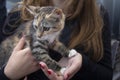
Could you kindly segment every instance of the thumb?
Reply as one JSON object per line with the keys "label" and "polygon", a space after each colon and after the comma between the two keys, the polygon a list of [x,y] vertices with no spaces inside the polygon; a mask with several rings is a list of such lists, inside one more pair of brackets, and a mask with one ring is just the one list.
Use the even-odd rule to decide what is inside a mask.
{"label": "thumb", "polygon": [[24,47],[25,41],[25,36],[23,36],[19,41],[15,48],[14,47],[14,51],[18,51],[22,49]]}
{"label": "thumb", "polygon": [[31,54],[31,51],[29,47],[27,48],[26,48],[22,50],[19,51],[19,53],[24,54],[22,55]]}

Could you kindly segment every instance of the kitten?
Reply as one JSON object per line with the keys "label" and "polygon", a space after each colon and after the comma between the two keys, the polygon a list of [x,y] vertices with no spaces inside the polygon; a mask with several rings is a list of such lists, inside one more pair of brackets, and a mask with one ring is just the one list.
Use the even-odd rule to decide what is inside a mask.
{"label": "kitten", "polygon": [[71,57],[75,55],[76,53],[76,51],[74,50],[70,50],[65,47],[59,40],[59,35],[60,35],[63,28],[64,28],[65,16],[61,9],[54,7],[49,6],[45,7],[41,7],[27,6],[26,9],[34,16],[34,20],[33,20],[26,22],[22,23],[18,28],[13,35],[9,37],[1,43],[0,49],[1,51],[0,56],[1,60],[0,62],[0,66],[4,64],[8,59],[10,55],[11,54],[13,49],[16,45],[20,39],[20,38],[22,35],[22,34],[26,35],[26,47],[30,47],[33,55],[33,57],[34,55],[37,61],[42,61],[46,63],[48,67],[49,68],[53,70],[59,75],[60,75],[64,72],[65,68],[63,68],[54,60],[50,57],[48,53],[49,53],[48,49],[52,49],[58,52],[64,57]]}

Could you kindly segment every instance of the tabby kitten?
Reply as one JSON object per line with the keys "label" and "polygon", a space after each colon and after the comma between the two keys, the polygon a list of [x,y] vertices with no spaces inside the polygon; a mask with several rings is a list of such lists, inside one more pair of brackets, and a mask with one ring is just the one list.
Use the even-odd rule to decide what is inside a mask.
{"label": "tabby kitten", "polygon": [[63,68],[54,60],[50,57],[48,53],[49,53],[49,49],[52,49],[58,52],[64,57],[71,57],[75,55],[76,53],[76,51],[74,50],[70,50],[65,47],[58,39],[59,39],[59,36],[63,28],[64,28],[65,16],[62,11],[61,9],[54,7],[49,6],[45,7],[41,7],[27,6],[26,9],[34,16],[34,20],[29,21],[21,24],[17,30],[16,30],[14,34],[2,42],[0,48],[1,53],[0,54],[0,59],[1,57],[3,61],[0,61],[0,66],[6,63],[9,57],[12,52],[13,48],[15,47],[19,40],[22,34],[26,35],[26,43],[25,47],[30,47],[33,55],[33,57],[34,55],[37,61],[42,61],[46,63],[48,67],[49,68],[53,70],[60,75],[64,72],[65,68]]}

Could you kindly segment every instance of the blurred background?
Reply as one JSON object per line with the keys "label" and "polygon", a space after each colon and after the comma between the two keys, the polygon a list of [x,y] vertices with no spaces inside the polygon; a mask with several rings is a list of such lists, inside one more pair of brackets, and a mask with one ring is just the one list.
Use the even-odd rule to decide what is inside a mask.
{"label": "blurred background", "polygon": [[103,4],[107,11],[108,11],[111,25],[112,37],[116,39],[120,40],[120,0],[96,0],[100,3]]}
{"label": "blurred background", "polygon": [[[120,1],[120,0],[97,0],[97,3],[100,4],[101,4],[105,7],[109,14],[110,23],[111,27],[112,38],[119,40],[120,40],[120,12],[119,7],[120,9],[120,3],[119,5]],[[7,0],[7,5],[8,13],[9,11],[12,7],[13,6],[14,6],[16,2],[20,1],[22,0]]]}
{"label": "blurred background", "polygon": [[7,11],[9,12],[10,9],[14,6],[16,2],[20,1],[22,0],[6,0],[7,2]]}

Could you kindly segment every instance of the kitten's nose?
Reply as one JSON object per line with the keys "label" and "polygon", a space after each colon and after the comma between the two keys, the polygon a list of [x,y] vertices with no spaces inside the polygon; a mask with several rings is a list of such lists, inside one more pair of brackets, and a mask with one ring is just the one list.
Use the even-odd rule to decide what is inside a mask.
{"label": "kitten's nose", "polygon": [[62,14],[62,10],[60,9],[55,9],[55,13],[58,15],[61,15]]}

